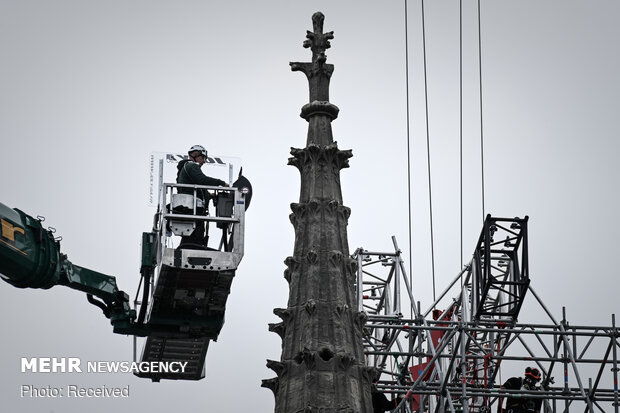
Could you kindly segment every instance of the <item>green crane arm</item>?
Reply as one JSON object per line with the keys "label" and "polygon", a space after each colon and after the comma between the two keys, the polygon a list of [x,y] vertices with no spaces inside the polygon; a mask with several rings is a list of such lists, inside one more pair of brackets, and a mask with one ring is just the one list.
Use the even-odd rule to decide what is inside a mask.
{"label": "green crane arm", "polygon": [[42,228],[41,221],[17,209],[11,209],[0,202],[0,276],[8,283],[19,288],[35,288],[48,289],[56,285],[62,285],[87,293],[88,301],[98,306],[111,321],[115,333],[125,334],[146,335],[141,326],[134,323],[136,312],[129,307],[129,296],[118,288],[115,277],[75,265],[60,251],[60,242],[54,238],[52,231]]}

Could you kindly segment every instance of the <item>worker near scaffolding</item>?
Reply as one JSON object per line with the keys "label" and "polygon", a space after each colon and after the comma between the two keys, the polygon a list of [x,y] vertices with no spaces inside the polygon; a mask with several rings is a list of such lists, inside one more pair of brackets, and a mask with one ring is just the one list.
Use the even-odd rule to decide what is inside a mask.
{"label": "worker near scaffolding", "polygon": [[[189,149],[188,154],[189,159],[180,161],[177,166],[177,183],[182,184],[186,184],[210,186],[229,186],[226,182],[206,175],[202,172],[201,167],[207,161],[207,151],[202,145],[194,145]],[[201,220],[196,220],[196,229],[188,236],[182,238],[180,247],[206,247],[208,242],[208,223],[205,233],[205,221]],[[206,189],[198,189],[196,192],[196,215],[208,215],[208,205],[211,195]],[[193,195],[195,190],[191,188],[178,188],[178,193],[183,193]]]}
{"label": "worker near scaffolding", "polygon": [[392,400],[389,400],[384,393],[379,390],[376,383],[374,383],[371,388],[372,403],[373,409],[373,413],[382,413],[394,410],[398,405],[403,398],[398,397]]}
{"label": "worker near scaffolding", "polygon": [[539,391],[537,384],[541,379],[540,371],[536,368],[526,367],[524,378],[516,377],[511,377],[503,384],[502,388],[509,390],[523,390],[524,394],[514,395],[518,397],[508,397],[506,403],[506,408],[502,410],[502,402],[501,397],[498,406],[498,412],[509,413],[540,413],[542,402],[542,398],[537,398],[527,397],[527,392]]}

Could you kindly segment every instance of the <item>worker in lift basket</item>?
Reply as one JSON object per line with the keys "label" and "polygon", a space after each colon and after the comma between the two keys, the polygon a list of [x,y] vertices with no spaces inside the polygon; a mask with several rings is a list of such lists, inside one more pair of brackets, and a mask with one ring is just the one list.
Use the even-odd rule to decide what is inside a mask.
{"label": "worker in lift basket", "polygon": [[[193,145],[188,152],[189,159],[180,161],[177,166],[178,170],[177,175],[177,183],[182,184],[186,184],[212,186],[228,186],[227,182],[207,176],[202,172],[201,167],[207,160],[207,151],[202,145]],[[179,247],[206,247],[208,240],[208,223],[206,235],[205,232],[205,221],[196,220],[196,228],[188,237],[183,237]],[[196,215],[203,215],[208,214],[208,203],[211,198],[211,194],[207,190],[200,189],[196,191]],[[183,193],[193,195],[195,190],[191,188],[178,188],[178,193]]]}
{"label": "worker in lift basket", "polygon": [[[507,397],[506,408],[502,411],[502,402],[501,397],[498,406],[498,412],[509,413],[539,413],[542,405],[542,399],[538,398],[528,398],[526,394],[524,394],[519,397]],[[509,390],[523,390],[528,392],[540,390],[536,385],[541,379],[540,371],[536,368],[526,367],[524,378],[516,377],[509,378],[502,387]]]}

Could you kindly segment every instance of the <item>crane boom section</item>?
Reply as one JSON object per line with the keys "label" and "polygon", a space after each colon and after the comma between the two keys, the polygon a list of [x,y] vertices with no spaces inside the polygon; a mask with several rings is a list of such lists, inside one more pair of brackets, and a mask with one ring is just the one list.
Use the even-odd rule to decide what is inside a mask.
{"label": "crane boom section", "polygon": [[[11,209],[0,202],[0,273],[5,281],[18,288],[37,288],[48,289],[56,285],[64,285],[70,288],[85,292],[89,295],[89,301],[102,308],[106,317],[111,319],[115,332],[126,333],[131,321],[135,316],[135,312],[129,308],[127,294],[119,290],[114,277],[75,265],[60,251],[60,242],[55,238],[51,229],[43,229],[41,218],[37,219],[17,209]],[[95,300],[92,296],[100,298],[101,302]]]}

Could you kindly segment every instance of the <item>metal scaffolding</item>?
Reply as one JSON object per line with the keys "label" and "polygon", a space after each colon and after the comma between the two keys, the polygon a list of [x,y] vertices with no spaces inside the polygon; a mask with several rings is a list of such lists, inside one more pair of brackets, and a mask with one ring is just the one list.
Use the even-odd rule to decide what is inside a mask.
{"label": "metal scaffolding", "polygon": [[[541,412],[619,412],[618,365],[619,331],[616,326],[615,315],[611,315],[611,326],[573,326],[568,323],[564,308],[561,321],[557,321],[531,286],[528,271],[527,218],[504,219],[488,216],[485,223],[471,261],[455,278],[431,306],[424,313],[415,299],[410,281],[396,241],[393,236],[394,252],[373,252],[358,248],[353,255],[358,264],[356,289],[358,309],[367,315],[364,331],[364,347],[367,365],[377,369],[375,390],[393,397],[395,412],[490,412],[493,408],[500,413],[507,397],[542,401]],[[522,376],[525,366],[537,367],[544,375],[534,391],[506,389],[502,386],[509,376]],[[517,319],[525,298],[529,292],[548,319],[540,324],[518,324]],[[403,310],[412,314],[408,319],[403,316]]]}

